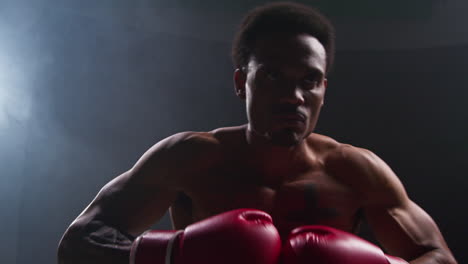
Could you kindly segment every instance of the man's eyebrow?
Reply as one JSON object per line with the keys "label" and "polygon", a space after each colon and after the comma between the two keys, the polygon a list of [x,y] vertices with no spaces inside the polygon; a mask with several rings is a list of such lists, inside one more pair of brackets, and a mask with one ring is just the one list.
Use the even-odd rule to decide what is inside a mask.
{"label": "man's eyebrow", "polygon": [[319,77],[324,77],[325,75],[323,71],[316,67],[307,67],[306,74],[307,75],[315,75]]}

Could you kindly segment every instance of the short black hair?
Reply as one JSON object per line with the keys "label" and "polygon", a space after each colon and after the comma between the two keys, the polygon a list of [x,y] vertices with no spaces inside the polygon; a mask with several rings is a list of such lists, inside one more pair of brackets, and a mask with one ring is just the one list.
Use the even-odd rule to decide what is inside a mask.
{"label": "short black hair", "polygon": [[335,46],[335,33],[333,25],[327,18],[314,8],[301,4],[289,2],[275,2],[254,8],[244,17],[236,34],[233,43],[231,56],[235,67],[240,68],[247,66],[253,52],[256,41],[259,38],[270,33],[287,33],[296,34],[305,33],[317,38],[320,43],[324,46],[326,53],[326,74],[330,71],[334,60]]}

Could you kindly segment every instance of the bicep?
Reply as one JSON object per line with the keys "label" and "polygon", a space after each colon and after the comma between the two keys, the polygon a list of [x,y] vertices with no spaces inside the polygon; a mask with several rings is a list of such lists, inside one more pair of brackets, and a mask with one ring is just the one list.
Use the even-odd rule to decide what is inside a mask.
{"label": "bicep", "polygon": [[171,218],[173,229],[183,229],[187,226],[193,223],[192,199],[184,193],[180,192],[172,205],[169,210]]}
{"label": "bicep", "polygon": [[447,249],[445,242],[436,224],[429,215],[409,198],[402,183],[388,165],[375,154],[367,150],[352,148],[346,148],[345,156],[348,164],[347,168],[353,173],[357,192],[361,195],[365,217],[377,239],[386,250],[391,254],[402,257],[406,259],[412,259],[433,249]]}
{"label": "bicep", "polygon": [[406,259],[412,259],[430,250],[438,248],[448,248],[437,226],[431,217],[421,208],[416,204],[408,199],[408,200],[401,204],[390,208],[375,206],[365,209],[366,217],[374,233],[379,241],[389,254],[397,255]]}
{"label": "bicep", "polygon": [[93,200],[77,219],[77,221],[87,222],[94,221],[101,221],[109,225],[134,236],[138,235],[149,228],[156,221],[163,216],[172,202],[175,198],[177,192],[168,188],[163,185],[154,185],[135,179],[136,175],[130,170],[122,174],[111,181],[102,188]]}
{"label": "bicep", "polygon": [[131,244],[133,239],[151,226],[154,221],[161,217],[171,202],[173,194],[170,190],[149,185],[142,185],[137,174],[130,170],[117,177],[104,186],[89,205],[68,228],[61,240],[58,252],[60,262],[70,261],[83,263],[96,262],[109,263],[127,259]]}
{"label": "bicep", "polygon": [[85,222],[95,220],[103,222],[132,235],[137,235],[146,230],[164,215],[176,198],[178,193],[183,189],[190,175],[194,175],[195,171],[199,172],[209,165],[204,163],[212,160],[206,156],[213,157],[213,145],[211,141],[195,133],[186,132],[174,135],[161,141],[148,150],[132,168],[114,179],[104,186],[92,202],[77,219]]}
{"label": "bicep", "polygon": [[131,169],[115,178],[104,186],[93,200],[77,219],[75,222],[82,225],[92,221],[101,221],[108,225],[133,235],[138,235],[147,229],[163,216],[177,195],[177,180],[184,171],[180,168],[188,166],[179,166],[184,163],[181,159],[185,144],[181,144],[183,137],[177,135],[166,139],[155,145],[146,152]]}

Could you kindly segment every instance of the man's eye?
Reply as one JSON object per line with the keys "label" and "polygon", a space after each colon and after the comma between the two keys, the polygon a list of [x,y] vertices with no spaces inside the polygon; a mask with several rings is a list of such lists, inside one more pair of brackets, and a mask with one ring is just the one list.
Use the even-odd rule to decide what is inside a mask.
{"label": "man's eye", "polygon": [[303,83],[306,87],[311,88],[313,88],[319,85],[319,80],[318,82],[317,78],[313,77],[311,77],[303,79]]}

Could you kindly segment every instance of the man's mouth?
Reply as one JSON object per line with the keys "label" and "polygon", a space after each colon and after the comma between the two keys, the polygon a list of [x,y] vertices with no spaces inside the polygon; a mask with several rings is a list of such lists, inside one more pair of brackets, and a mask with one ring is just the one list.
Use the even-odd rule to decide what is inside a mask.
{"label": "man's mouth", "polygon": [[275,119],[286,121],[296,122],[305,123],[306,119],[305,115],[304,115],[301,113],[280,113],[282,114],[278,114],[274,115]]}
{"label": "man's mouth", "polygon": [[274,115],[274,117],[275,123],[281,127],[289,127],[303,130],[301,129],[305,126],[306,120],[305,115],[298,113],[289,113],[287,114],[278,114]]}
{"label": "man's mouth", "polygon": [[293,127],[299,129],[303,128],[307,122],[307,118],[306,114],[299,110],[297,106],[288,104],[281,104],[273,106],[271,114],[273,119],[276,124],[282,127],[286,126],[287,127]]}

